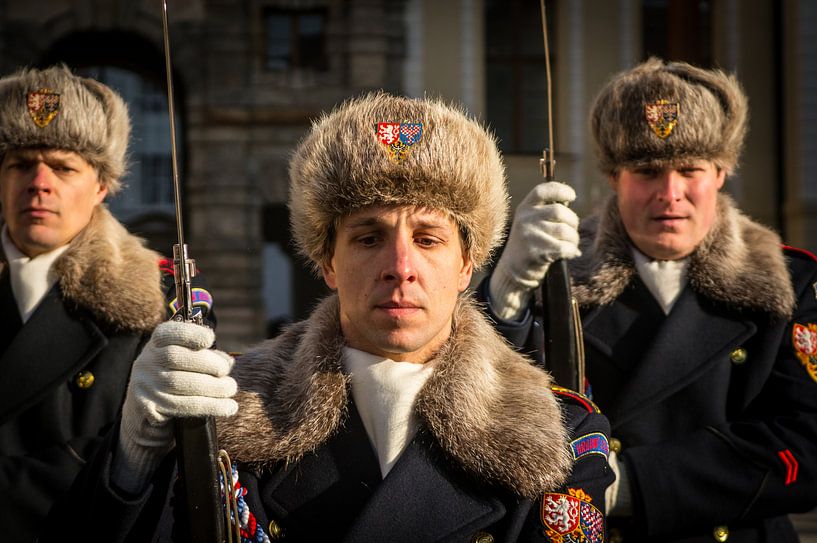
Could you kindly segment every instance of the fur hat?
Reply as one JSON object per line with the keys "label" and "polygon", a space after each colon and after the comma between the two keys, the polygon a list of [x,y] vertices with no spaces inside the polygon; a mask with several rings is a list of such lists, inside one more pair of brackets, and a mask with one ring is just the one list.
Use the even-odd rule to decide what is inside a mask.
{"label": "fur hat", "polygon": [[315,122],[310,132],[297,148],[290,163],[290,184],[289,203],[292,230],[300,252],[311,260],[316,270],[332,256],[335,230],[338,220],[358,209],[372,205],[400,205],[419,206],[445,211],[457,224],[475,268],[484,265],[503,237],[507,218],[508,203],[503,164],[494,136],[459,109],[432,99],[409,99],[380,92],[347,101]]}
{"label": "fur hat", "polygon": [[8,150],[19,148],[52,148],[76,152],[98,170],[100,180],[113,195],[120,187],[120,180],[126,169],[126,154],[130,131],[130,122],[126,104],[118,94],[107,86],[92,79],[75,76],[64,64],[43,70],[25,69],[0,80],[0,159]]}
{"label": "fur hat", "polygon": [[656,58],[652,58],[632,69],[614,76],[603,88],[593,104],[590,117],[591,129],[596,144],[600,169],[607,175],[613,175],[623,167],[630,168],[644,166],[666,167],[690,159],[708,160],[731,175],[736,168],[746,132],[748,110],[746,97],[735,77],[718,70],[706,70],[679,62],[664,62]]}

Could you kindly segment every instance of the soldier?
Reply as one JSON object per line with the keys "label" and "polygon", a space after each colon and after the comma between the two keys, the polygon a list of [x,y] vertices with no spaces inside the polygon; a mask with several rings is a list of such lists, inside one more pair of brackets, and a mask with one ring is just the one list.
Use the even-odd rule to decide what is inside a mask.
{"label": "soldier", "polygon": [[[106,541],[149,540],[162,536],[184,539],[157,510],[174,503],[168,465],[160,463],[172,446],[171,417],[183,415],[227,416],[218,421],[220,443],[238,465],[234,478],[242,529],[250,540],[323,541],[604,541],[604,490],[613,477],[606,463],[608,447],[606,420],[586,399],[551,387],[551,377],[507,346],[464,292],[475,268],[484,264],[502,236],[508,206],[503,165],[493,138],[479,125],[454,108],[432,100],[412,100],[381,93],[350,101],[316,122],[295,153],[290,169],[290,220],[297,245],[335,293],[320,303],[310,317],[232,361],[226,354],[208,349],[214,334],[200,327],[176,323],[161,324],[135,366],[115,446],[89,471],[83,496],[70,504],[100,512],[86,529],[105,535]],[[73,514],[68,510],[54,525],[54,538],[64,538]]]}
{"label": "soldier", "polygon": [[[581,257],[571,262],[575,293],[582,310],[589,380],[594,398],[611,420],[611,460],[619,478],[610,490],[611,541],[798,541],[786,513],[805,511],[817,505],[817,264],[812,254],[782,245],[777,234],[745,216],[722,190],[726,177],[735,171],[746,131],[747,101],[736,79],[719,71],[652,59],[608,81],[591,111],[591,128],[598,150],[599,163],[614,192],[598,213],[581,224]],[[568,186],[554,183],[538,186],[519,207],[506,248],[493,275],[479,289],[503,333],[517,345],[534,348],[531,295],[553,259],[578,255],[577,217],[563,204],[575,196]]]}
{"label": "soldier", "polygon": [[3,377],[0,381],[0,533],[4,541],[31,542],[54,501],[64,495],[86,461],[92,456],[115,419],[125,394],[132,362],[156,325],[167,316],[166,295],[172,296],[172,275],[162,280],[159,255],[145,248],[141,240],[129,234],[102,204],[106,197],[118,192],[124,172],[130,127],[126,105],[114,91],[99,82],[73,75],[65,66],[23,71],[0,79],[0,198],[3,222],[0,261],[0,364]]}

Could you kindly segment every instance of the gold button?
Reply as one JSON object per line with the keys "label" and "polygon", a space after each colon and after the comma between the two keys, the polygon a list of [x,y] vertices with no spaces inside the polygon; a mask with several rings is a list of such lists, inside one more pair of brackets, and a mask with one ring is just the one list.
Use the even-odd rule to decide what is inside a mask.
{"label": "gold button", "polygon": [[731,352],[730,357],[731,362],[737,365],[740,365],[746,362],[748,356],[747,351],[743,348],[737,348]]}
{"label": "gold button", "polygon": [[624,539],[623,535],[619,529],[615,528],[611,528],[609,531],[608,538],[609,543],[623,543]]}
{"label": "gold button", "polygon": [[284,530],[274,519],[269,522],[269,533],[270,539],[281,539],[284,535]]}
{"label": "gold button", "polygon": [[713,537],[717,542],[722,543],[727,541],[729,537],[729,532],[728,527],[724,525],[725,526],[718,526],[714,528],[713,533]]}
{"label": "gold button", "polygon": [[75,380],[75,384],[81,389],[87,389],[94,385],[95,378],[92,372],[88,371],[81,371],[76,375]]}
{"label": "gold button", "polygon": [[494,537],[490,534],[486,532],[477,532],[472,539],[472,543],[494,543]]}
{"label": "gold button", "polygon": [[616,438],[610,438],[609,443],[609,450],[618,454],[620,453],[622,449],[622,445],[620,440]]}

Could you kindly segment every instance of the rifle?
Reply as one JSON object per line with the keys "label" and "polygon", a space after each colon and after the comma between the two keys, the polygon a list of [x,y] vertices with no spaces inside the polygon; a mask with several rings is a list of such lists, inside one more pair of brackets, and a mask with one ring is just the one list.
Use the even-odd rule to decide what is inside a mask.
{"label": "rifle", "polygon": [[[232,489],[232,469],[226,451],[218,451],[215,421],[212,417],[181,418],[175,420],[175,435],[181,490],[186,508],[186,522],[191,542],[223,543],[227,533],[227,541],[240,542],[236,506]],[[162,17],[170,133],[172,174],[178,243],[173,246],[174,268],[174,277],[179,308],[171,319],[180,322],[188,322],[204,326],[203,316],[200,308],[193,308],[191,282],[196,273],[195,261],[189,257],[188,248],[184,241],[180,183],[178,170],[172,73],[166,0],[162,0]],[[230,515],[224,511],[229,510],[235,518],[235,533],[231,530]],[[219,479],[219,472],[224,486],[223,499]]]}
{"label": "rifle", "polygon": [[[545,367],[549,370],[558,385],[583,393],[585,380],[583,340],[578,305],[571,292],[571,286],[567,263],[564,259],[558,259],[550,265],[541,287],[541,293],[545,339],[543,349]],[[552,118],[552,98],[550,61],[545,0],[540,0],[546,66],[548,119],[547,124],[546,143],[540,163],[542,173],[546,181],[553,181],[555,173],[554,144]]]}

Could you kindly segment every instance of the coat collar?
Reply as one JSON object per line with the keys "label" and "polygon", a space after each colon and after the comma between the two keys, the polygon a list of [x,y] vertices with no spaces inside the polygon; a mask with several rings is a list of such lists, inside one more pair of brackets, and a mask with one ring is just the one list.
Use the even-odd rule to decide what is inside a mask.
{"label": "coat collar", "polygon": [[[470,474],[531,498],[559,486],[566,478],[572,464],[560,410],[550,389],[550,376],[510,349],[468,297],[461,299],[455,311],[452,336],[437,354],[437,368],[416,399],[417,415],[445,453]],[[308,320],[291,326],[282,336],[264,343],[238,359],[232,373],[239,384],[239,414],[219,424],[219,441],[235,460],[263,469],[281,460],[293,462],[314,450],[339,431],[349,413],[349,376],[345,374],[341,362],[343,339],[340,329],[338,299],[334,294],[323,301]]]}
{"label": "coat collar", "polygon": [[[164,299],[160,286],[159,255],[145,247],[143,241],[127,232],[124,226],[117,221],[104,206],[100,205],[96,209],[89,223],[71,243],[69,249],[54,262],[53,271],[58,275],[58,283],[63,300],[69,305],[81,308],[91,313],[101,328],[108,330],[147,333],[163,320],[165,314]],[[0,274],[5,270],[5,257],[0,249]]]}
{"label": "coat collar", "polygon": [[[767,313],[771,319],[788,320],[794,311],[795,297],[788,269],[777,234],[743,215],[728,195],[721,193],[718,197],[716,221],[711,230],[691,256],[688,273],[689,285],[693,290],[716,304],[728,306],[739,311]],[[582,223],[582,239],[588,241],[582,248],[583,256],[571,262],[575,285],[574,294],[581,305],[608,305],[618,298],[637,273],[630,251],[630,243],[619,214],[616,198],[613,194],[600,212]]]}

